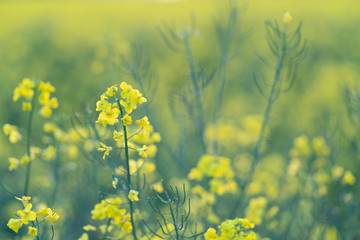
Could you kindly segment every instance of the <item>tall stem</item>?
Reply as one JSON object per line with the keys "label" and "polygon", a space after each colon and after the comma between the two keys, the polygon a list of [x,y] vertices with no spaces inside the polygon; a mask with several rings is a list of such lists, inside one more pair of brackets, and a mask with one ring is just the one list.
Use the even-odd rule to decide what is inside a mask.
{"label": "tall stem", "polygon": [[29,159],[29,161],[26,168],[25,185],[24,190],[24,195],[25,197],[28,193],[30,182],[31,166],[31,162],[32,160],[30,158],[31,152],[30,148],[31,148],[32,127],[33,113],[34,113],[36,96],[36,87],[35,90],[31,103],[31,109],[29,115],[27,129],[27,142],[26,140],[27,147],[26,145],[27,156]]}
{"label": "tall stem", "polygon": [[175,217],[174,213],[174,209],[172,208],[171,201],[169,201],[170,211],[174,226],[176,235],[176,240],[179,240],[180,238],[180,236],[178,230],[178,226],[177,226]]}
{"label": "tall stem", "polygon": [[[126,166],[127,170],[127,174],[128,190],[127,188],[128,194],[131,189],[131,178],[129,160],[129,151],[127,134],[127,130],[126,126],[123,125],[124,136],[125,150]],[[133,202],[128,198],[128,200],[130,208],[131,221],[134,239],[137,240],[136,229],[134,218]],[[118,101],[119,107],[120,108],[121,118],[124,116],[122,108],[120,104],[120,101]]]}
{"label": "tall stem", "polygon": [[[279,94],[279,87],[278,85],[280,81],[281,77],[281,72],[284,66],[284,61],[286,54],[286,34],[285,29],[282,33],[282,46],[281,53],[278,57],[277,62],[277,66],[275,72],[274,78],[270,92],[267,102],[267,105],[264,112],[261,126],[259,134],[255,146],[253,153],[253,158],[250,166],[250,170],[248,174],[247,178],[244,182],[241,187],[241,192],[245,192],[244,191],[251,180],[260,158],[260,149],[262,144],[264,140],[264,136],[266,128],[269,122],[271,109],[274,103],[277,99]],[[240,205],[243,199],[242,197],[239,197],[234,207],[231,212],[230,216],[233,217],[235,214],[237,209]]]}
{"label": "tall stem", "polygon": [[202,146],[205,153],[206,151],[206,145],[204,137],[205,128],[203,108],[201,98],[201,92],[198,84],[197,79],[194,62],[194,59],[192,55],[192,51],[190,45],[189,38],[187,35],[184,39],[184,44],[186,52],[186,56],[189,64],[190,74],[192,81],[195,93],[195,101],[197,113],[197,123],[199,130]]}

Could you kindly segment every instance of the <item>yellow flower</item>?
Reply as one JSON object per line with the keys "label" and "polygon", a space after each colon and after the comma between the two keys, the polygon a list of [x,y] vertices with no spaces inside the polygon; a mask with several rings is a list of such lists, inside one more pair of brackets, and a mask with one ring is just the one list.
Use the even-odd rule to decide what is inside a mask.
{"label": "yellow flower", "polygon": [[20,97],[24,97],[27,101],[31,100],[34,94],[34,90],[33,89],[35,85],[35,83],[31,80],[28,78],[26,78],[15,88],[13,97],[13,101],[17,101]]}
{"label": "yellow flower", "polygon": [[31,160],[30,159],[27,155],[25,155],[21,158],[20,163],[22,165],[27,163]]}
{"label": "yellow flower", "polygon": [[8,160],[10,165],[9,166],[9,171],[12,171],[17,169],[20,163],[21,162],[17,159],[13,157],[10,157]]}
{"label": "yellow flower", "polygon": [[6,136],[10,135],[9,136],[9,140],[11,143],[15,143],[22,139],[22,138],[21,134],[20,134],[15,126],[8,124],[4,124],[3,127],[3,131]]}
{"label": "yellow flower", "polygon": [[23,102],[22,107],[24,112],[25,111],[30,111],[32,107],[30,102]]}
{"label": "yellow flower", "polygon": [[214,240],[218,238],[217,233],[216,235],[216,230],[213,228],[209,228],[204,235],[205,239],[206,240]]}
{"label": "yellow flower", "polygon": [[41,149],[38,147],[32,147],[34,146],[30,147],[30,160],[34,160],[37,155],[41,152]]}
{"label": "yellow flower", "polygon": [[100,151],[104,151],[103,159],[105,159],[106,156],[108,156],[110,151],[112,151],[112,147],[107,146],[104,144],[100,142],[100,143],[102,147],[99,147],[98,150]]}
{"label": "yellow flower", "polygon": [[346,171],[344,175],[342,180],[342,184],[347,185],[352,185],[354,184],[356,180],[355,176],[350,172],[352,171],[347,170],[349,171]]}
{"label": "yellow flower", "polygon": [[10,229],[17,233],[18,233],[18,230],[22,227],[23,223],[22,219],[16,219],[10,218],[10,219],[7,225]]}
{"label": "yellow flower", "polygon": [[191,180],[201,180],[203,178],[203,174],[202,173],[199,169],[195,168],[193,168],[188,175],[188,178]]}
{"label": "yellow flower", "polygon": [[139,200],[138,196],[139,192],[134,190],[130,190],[128,196],[128,198],[132,201],[139,201]]}
{"label": "yellow flower", "polygon": [[123,98],[127,98],[132,90],[133,90],[131,85],[126,84],[125,82],[121,82],[120,87],[123,91],[121,93],[121,97]]}
{"label": "yellow flower", "polygon": [[43,216],[52,214],[52,212],[51,208],[48,208],[45,207],[41,208],[40,211],[39,209],[37,214],[40,216]]}
{"label": "yellow flower", "polygon": [[288,11],[284,14],[283,20],[285,24],[289,24],[291,22],[292,18],[292,17]]}
{"label": "yellow flower", "polygon": [[109,109],[107,109],[107,110],[100,113],[97,121],[95,122],[97,123],[101,123],[105,127],[108,125],[106,124],[113,125],[116,123],[118,123],[118,119],[117,118],[120,113],[120,110],[116,107],[118,106],[114,105]]}
{"label": "yellow flower", "polygon": [[83,233],[79,239],[77,240],[89,240],[89,237],[87,233]]}
{"label": "yellow flower", "polygon": [[136,89],[132,91],[131,91],[127,100],[127,101],[131,102],[132,105],[135,105],[134,109],[136,109],[136,107],[137,103],[141,104],[148,101],[147,100],[147,99],[143,97],[141,93]]}
{"label": "yellow flower", "polygon": [[124,132],[123,134],[123,132],[119,132],[115,130],[114,129],[113,136],[114,141],[118,141],[122,140]]}
{"label": "yellow flower", "polygon": [[41,116],[46,117],[44,118],[49,118],[51,116],[52,112],[51,108],[49,106],[45,106],[41,108],[39,112]]}
{"label": "yellow flower", "polygon": [[18,200],[21,201],[24,207],[26,207],[26,206],[29,202],[30,199],[31,201],[31,197],[26,196],[22,196],[22,198],[14,197]]}
{"label": "yellow flower", "polygon": [[40,82],[38,86],[38,89],[42,92],[54,92],[55,90],[55,88],[50,84],[52,83],[46,82]]}
{"label": "yellow flower", "polygon": [[157,182],[159,183],[156,183],[151,186],[156,192],[161,193],[165,190],[164,189],[163,186],[161,182]]}
{"label": "yellow flower", "polygon": [[38,235],[37,234],[37,229],[33,227],[29,226],[28,230],[28,234],[34,236]]}
{"label": "yellow flower", "polygon": [[28,224],[30,220],[31,221],[35,221],[36,219],[36,213],[32,211],[31,212],[32,204],[28,203],[26,205],[24,210],[21,210],[17,211],[17,215],[20,216],[24,224]]}
{"label": "yellow flower", "polygon": [[342,175],[344,171],[344,168],[340,166],[334,166],[332,169],[332,175],[333,179],[338,180]]}
{"label": "yellow flower", "polygon": [[125,231],[128,233],[132,232],[132,228],[133,230],[132,225],[131,223],[127,221],[127,222],[124,223],[122,227],[124,230]]}
{"label": "yellow flower", "polygon": [[106,96],[102,95],[101,96],[101,100],[96,103],[96,111],[105,111],[105,112],[110,110],[111,108],[111,104],[106,100]]}
{"label": "yellow flower", "polygon": [[146,158],[147,156],[147,151],[148,147],[145,145],[144,144],[142,148],[138,148],[137,150],[139,155],[142,157]]}
{"label": "yellow flower", "polygon": [[91,225],[87,225],[82,228],[86,231],[96,231],[96,227],[95,227]]}
{"label": "yellow flower", "polygon": [[56,222],[58,220],[59,216],[56,212],[53,212],[50,214],[45,218],[47,222],[48,221],[51,222],[52,221]]}
{"label": "yellow flower", "polygon": [[54,146],[50,145],[43,151],[42,155],[43,159],[47,160],[48,161],[54,159],[56,156],[56,150]]}
{"label": "yellow flower", "polygon": [[40,82],[39,86],[38,84],[38,89],[40,90],[39,101],[40,105],[44,105],[43,106],[40,110],[40,115],[41,115],[46,118],[50,117],[52,113],[52,109],[57,108],[59,104],[58,103],[57,98],[50,98],[50,93],[55,91],[55,89],[50,83],[46,82]]}
{"label": "yellow flower", "polygon": [[124,114],[126,115],[122,118],[123,124],[125,126],[130,125],[132,123],[132,119],[131,116],[128,115],[128,114]]}
{"label": "yellow flower", "polygon": [[116,188],[118,183],[118,179],[117,178],[113,178],[115,179],[112,181],[112,184],[113,188],[117,189]]}
{"label": "yellow flower", "polygon": [[48,122],[44,124],[43,129],[45,132],[54,132],[58,129],[57,125],[49,122]]}
{"label": "yellow flower", "polygon": [[245,228],[254,228],[255,226],[255,224],[250,222],[248,219],[241,219],[240,217],[239,222],[240,222],[242,227]]}
{"label": "yellow flower", "polygon": [[136,124],[140,126],[140,129],[143,129],[150,124],[148,120],[148,117],[146,116],[141,119],[139,120],[136,120],[135,124]]}
{"label": "yellow flower", "polygon": [[107,90],[104,94],[106,98],[110,97],[115,96],[115,95],[118,90],[118,89],[115,84],[114,86],[112,86],[109,88]]}
{"label": "yellow flower", "polygon": [[262,222],[264,213],[267,203],[267,199],[264,197],[258,197],[256,198],[252,198],[249,203],[249,205],[246,209],[246,218],[251,219],[249,220],[255,223],[260,225]]}
{"label": "yellow flower", "polygon": [[126,101],[120,100],[120,104],[125,108],[125,111],[129,114],[134,110],[132,109],[136,109],[136,103],[135,105],[131,102],[130,101]]}

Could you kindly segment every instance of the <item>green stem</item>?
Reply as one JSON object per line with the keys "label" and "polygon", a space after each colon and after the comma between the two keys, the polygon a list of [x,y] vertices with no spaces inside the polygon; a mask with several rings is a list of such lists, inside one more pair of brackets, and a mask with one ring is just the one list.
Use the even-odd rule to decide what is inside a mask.
{"label": "green stem", "polygon": [[187,35],[184,39],[184,43],[186,52],[186,56],[189,64],[190,72],[191,77],[195,93],[195,101],[197,112],[198,112],[197,117],[197,124],[198,126],[201,139],[202,146],[204,151],[206,152],[206,145],[204,136],[205,130],[204,116],[203,109],[201,101],[201,94],[200,89],[198,85],[193,56],[192,57],[192,52],[189,41],[189,37]]}
{"label": "green stem", "polygon": [[[128,186],[127,193],[128,191],[128,194],[131,189],[131,178],[129,160],[129,151],[127,134],[127,130],[126,126],[123,125],[124,136],[125,150],[126,163],[127,171],[127,178]],[[137,240],[136,229],[134,218],[134,214],[133,203],[128,197],[128,200],[130,208],[131,221],[134,239],[135,240]],[[121,115],[121,119],[124,116],[122,106],[121,108],[120,101],[118,101],[119,106]]]}
{"label": "green stem", "polygon": [[169,202],[170,210],[170,211],[172,218],[175,230],[176,235],[176,239],[179,240],[180,238],[180,236],[178,230],[178,226],[177,226],[175,217],[171,203],[171,201]]}
{"label": "green stem", "polygon": [[[259,134],[255,146],[253,153],[253,159],[251,163],[249,172],[247,177],[241,187],[241,192],[245,192],[244,191],[252,178],[259,161],[260,157],[260,149],[262,144],[264,140],[264,136],[266,128],[269,122],[271,109],[274,103],[277,99],[279,94],[279,89],[278,85],[280,81],[280,77],[282,69],[283,69],[284,59],[286,55],[286,33],[284,29],[282,37],[282,49],[281,53],[278,58],[277,65],[272,85],[269,96],[267,101],[267,105],[263,115],[263,118]],[[239,197],[233,209],[232,209],[230,217],[235,216],[237,209],[241,203],[243,199],[242,197]]]}
{"label": "green stem", "polygon": [[60,173],[59,175],[60,157],[60,153],[59,146],[56,146],[56,156],[55,161],[53,167],[53,173],[55,181],[55,185],[50,199],[49,206],[52,207],[53,207],[54,204],[56,199],[56,195],[58,191],[60,182],[59,177]]}
{"label": "green stem", "polygon": [[285,32],[283,32],[282,41],[282,51],[280,56],[279,56],[274,78],[270,92],[267,102],[267,105],[264,113],[262,122],[259,134],[253,153],[253,161],[251,162],[251,166],[249,174],[249,177],[253,177],[252,176],[258,163],[260,156],[260,149],[264,139],[264,136],[265,130],[269,122],[271,109],[274,103],[277,99],[279,94],[279,90],[278,83],[280,82],[280,78],[281,72],[283,68],[284,60],[286,53],[286,45],[285,36],[286,38]]}
{"label": "green stem", "polygon": [[36,225],[34,221],[31,221],[33,227],[37,228],[37,231],[36,240],[41,240],[40,233],[40,229],[39,224],[37,220],[36,218]]}
{"label": "green stem", "polygon": [[26,147],[27,155],[29,159],[26,170],[25,183],[24,192],[24,196],[27,196],[29,188],[30,182],[31,166],[31,162],[32,160],[30,158],[31,152],[30,150],[31,146],[32,128],[32,123],[35,106],[36,94],[36,87],[35,90],[31,103],[31,109],[29,115],[27,129],[27,139],[26,143],[27,145]]}

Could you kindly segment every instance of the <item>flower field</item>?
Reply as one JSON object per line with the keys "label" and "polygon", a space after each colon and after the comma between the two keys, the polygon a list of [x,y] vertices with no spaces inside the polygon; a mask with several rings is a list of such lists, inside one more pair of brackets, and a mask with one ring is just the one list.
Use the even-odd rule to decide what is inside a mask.
{"label": "flower field", "polygon": [[148,0],[90,1],[0,1],[0,32],[0,127],[0,239],[45,240],[98,240],[102,239],[155,240],[166,239],[245,240],[308,239],[345,240],[360,239],[360,49],[359,44],[360,2],[353,0],[346,1],[256,0],[251,1],[233,0],[152,1]]}

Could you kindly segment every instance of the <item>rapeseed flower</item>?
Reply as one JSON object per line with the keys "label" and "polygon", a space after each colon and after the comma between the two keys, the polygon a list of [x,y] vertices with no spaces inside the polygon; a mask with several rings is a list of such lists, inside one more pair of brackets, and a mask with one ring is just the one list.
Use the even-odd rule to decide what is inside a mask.
{"label": "rapeseed flower", "polygon": [[22,107],[23,111],[30,111],[32,108],[32,106],[30,102],[23,102]]}
{"label": "rapeseed flower", "polygon": [[135,124],[140,126],[140,129],[144,129],[146,127],[150,124],[148,120],[148,117],[146,116],[142,118],[143,119],[137,120],[135,122]]}
{"label": "rapeseed flower", "polygon": [[37,229],[33,227],[29,226],[28,230],[28,234],[34,236],[38,235],[37,234]]}
{"label": "rapeseed flower", "polygon": [[24,207],[25,207],[29,204],[29,200],[31,200],[31,197],[27,196],[22,196],[22,198],[14,197],[18,200],[21,201]]}
{"label": "rapeseed flower", "polygon": [[113,136],[114,141],[121,141],[123,138],[124,133],[123,132],[119,132],[115,130],[114,129]]}
{"label": "rapeseed flower", "polygon": [[342,184],[347,185],[352,185],[354,184],[356,180],[355,176],[350,172],[352,171],[347,170],[344,174],[342,181]]}
{"label": "rapeseed flower", "polygon": [[98,148],[99,151],[104,151],[103,159],[105,159],[106,156],[109,156],[109,152],[112,151],[112,147],[108,146],[107,146],[101,142],[100,141],[101,147]]}
{"label": "rapeseed flower", "polygon": [[91,225],[87,225],[82,228],[86,231],[96,231],[96,227],[95,227]]}
{"label": "rapeseed flower", "polygon": [[105,127],[108,125],[106,124],[113,125],[119,122],[117,118],[120,113],[120,110],[114,105],[113,105],[109,107],[111,108],[107,108],[107,110],[100,113],[97,121],[95,122],[97,123],[101,123]]}
{"label": "rapeseed flower", "polygon": [[54,109],[58,107],[59,105],[56,97],[51,98],[51,92],[55,92],[55,88],[48,82],[40,82],[38,86],[38,90],[40,91],[39,100],[40,105],[42,105],[42,107],[40,110],[40,115],[41,115],[46,118],[50,117],[52,113],[52,109]]}
{"label": "rapeseed flower", "polygon": [[7,225],[10,229],[17,233],[18,233],[18,230],[22,227],[23,223],[22,219],[16,219],[10,218],[10,219]]}
{"label": "rapeseed flower", "polygon": [[13,101],[17,101],[20,97],[24,97],[27,101],[30,101],[32,98],[34,94],[34,90],[33,90],[35,86],[35,82],[29,79],[30,78],[26,78],[15,88],[13,97]]}
{"label": "rapeseed flower", "polygon": [[9,167],[9,171],[12,171],[17,169],[20,163],[21,162],[17,159],[13,157],[11,157],[8,159],[9,165],[10,163]]}
{"label": "rapeseed flower", "polygon": [[31,221],[35,221],[36,219],[36,213],[30,210],[32,209],[32,204],[30,203],[26,204],[26,205],[24,210],[21,210],[17,211],[17,215],[20,216],[24,224],[28,224],[30,220]]}
{"label": "rapeseed flower", "polygon": [[6,136],[9,136],[9,141],[12,143],[16,143],[22,139],[22,136],[17,129],[17,127],[13,125],[8,124],[4,124],[3,127],[3,131]]}
{"label": "rapeseed flower", "polygon": [[132,201],[139,201],[139,200],[138,196],[139,192],[132,189],[129,191],[128,198]]}
{"label": "rapeseed flower", "polygon": [[148,147],[145,145],[144,144],[142,148],[139,148],[137,149],[139,156],[146,158],[147,157],[147,153]]}
{"label": "rapeseed flower", "polygon": [[123,124],[123,126],[126,126],[131,124],[132,123],[132,119],[131,116],[128,115],[128,114],[124,114],[126,115],[122,118],[121,117]]}
{"label": "rapeseed flower", "polygon": [[288,11],[284,14],[283,21],[285,24],[289,24],[292,20],[292,17]]}

